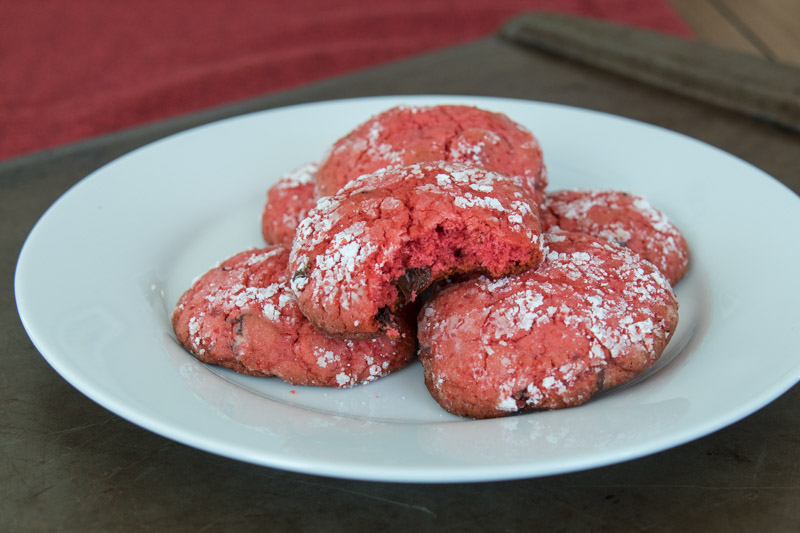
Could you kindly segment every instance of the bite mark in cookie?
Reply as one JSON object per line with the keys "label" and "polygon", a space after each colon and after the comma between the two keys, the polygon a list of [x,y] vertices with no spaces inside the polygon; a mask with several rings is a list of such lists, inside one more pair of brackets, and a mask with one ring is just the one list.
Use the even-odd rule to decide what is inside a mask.
{"label": "bite mark in cookie", "polygon": [[453,274],[477,271],[499,276],[535,267],[543,259],[537,205],[515,181],[478,167],[438,162],[383,169],[350,182],[336,196],[320,198],[315,208],[299,227],[291,255],[292,286],[302,310],[316,326],[329,334],[352,338],[370,337],[392,329],[390,317],[404,304],[412,300],[430,284]]}

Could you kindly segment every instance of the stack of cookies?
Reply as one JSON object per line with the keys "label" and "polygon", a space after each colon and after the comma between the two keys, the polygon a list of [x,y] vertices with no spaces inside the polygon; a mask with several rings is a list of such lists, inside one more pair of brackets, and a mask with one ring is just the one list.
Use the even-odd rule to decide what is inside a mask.
{"label": "stack of cookies", "polygon": [[448,412],[478,418],[497,417],[528,409],[553,409],[581,405],[600,390],[626,382],[650,367],[660,356],[678,324],[678,304],[672,289],[688,267],[688,245],[673,224],[641,197],[608,190],[546,192],[547,175],[539,143],[529,131],[506,116],[468,106],[400,107],[378,114],[335,143],[321,161],[305,165],[278,181],[268,192],[261,228],[268,247],[238,253],[198,279],[179,301],[172,320],[178,339],[197,359],[256,376],[276,376],[294,384],[347,387],[372,381],[420,357],[430,395]]}

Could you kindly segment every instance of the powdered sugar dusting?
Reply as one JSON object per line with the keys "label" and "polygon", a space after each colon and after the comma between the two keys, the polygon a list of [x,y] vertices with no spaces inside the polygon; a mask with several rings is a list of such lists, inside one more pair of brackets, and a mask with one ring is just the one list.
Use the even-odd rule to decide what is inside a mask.
{"label": "powdered sugar dusting", "polygon": [[[525,236],[524,246],[541,251],[536,210],[527,194],[519,198],[511,194],[518,186],[505,177],[478,167],[439,162],[410,165],[402,168],[386,168],[357,178],[346,185],[334,196],[319,199],[316,206],[298,228],[290,259],[290,268],[294,274],[291,285],[302,306],[310,306],[332,317],[343,317],[362,308],[371,309],[385,304],[372,303],[371,295],[384,290],[377,286],[366,286],[363,282],[368,271],[374,274],[373,278],[390,285],[405,269],[400,254],[412,237],[401,230],[390,239],[378,239],[370,233],[375,221],[412,219],[416,215],[410,206],[424,201],[426,206],[438,197],[465,211],[464,217],[479,218],[497,226],[497,231],[507,235],[517,233]],[[356,327],[359,323],[368,328],[374,323],[371,316],[356,316],[346,319]],[[404,195],[401,199],[395,195],[398,190]],[[509,221],[506,226],[501,226],[501,220]]]}
{"label": "powdered sugar dusting", "polygon": [[[480,351],[460,350],[461,365],[473,365],[473,384],[464,386],[494,387],[496,398],[492,408],[502,412],[515,411],[521,402],[530,407],[547,407],[585,401],[591,393],[574,391],[597,382],[596,375],[610,366],[622,365],[626,368],[647,368],[659,355],[677,323],[677,301],[668,283],[661,273],[628,249],[577,234],[549,233],[545,235],[547,259],[538,269],[519,276],[497,279],[480,277],[466,283],[452,285],[427,304],[420,316],[420,339],[424,346],[449,345],[455,335],[476,335],[472,327],[463,322],[459,330],[452,324],[464,320],[463,315],[453,315],[449,307],[441,308],[438,299],[475,302],[479,309],[471,311],[469,324],[481,324],[475,346],[483,347]],[[549,367],[546,362],[560,353],[527,353],[517,351],[524,345],[529,350],[553,335],[584,337],[585,353]],[[546,372],[536,380],[522,369],[543,364]],[[426,362],[434,380],[439,380],[438,366],[432,362]],[[437,354],[432,361],[441,361],[447,355]],[[541,337],[551,331],[560,333]]]}
{"label": "powdered sugar dusting", "polygon": [[317,347],[315,351],[315,355],[319,354],[316,361],[319,367],[325,368],[329,365],[340,360],[340,356],[332,351],[330,350],[325,350],[321,347]]}
{"label": "powdered sugar dusting", "polygon": [[255,375],[277,375],[294,383],[335,386],[351,386],[372,381],[403,365],[413,353],[413,346],[406,340],[376,339],[361,341],[332,339],[309,327],[307,319],[301,314],[295,297],[289,285],[288,250],[278,245],[264,249],[240,253],[205,274],[180,299],[173,316],[179,340],[192,352],[206,362],[220,364]]}
{"label": "powdered sugar dusting", "polygon": [[344,387],[353,386],[354,382],[353,376],[350,375],[344,371],[343,371],[335,375],[336,382],[339,387]]}
{"label": "powdered sugar dusting", "polygon": [[311,184],[314,182],[316,173],[319,168],[319,162],[309,162],[291,171],[285,175],[276,183],[276,187],[285,189],[289,189],[305,185]]}
{"label": "powdered sugar dusting", "polygon": [[285,250],[281,248],[275,248],[271,249],[268,249],[264,252],[255,254],[248,258],[245,263],[246,266],[252,266],[266,261],[271,258],[276,256],[284,252]]}
{"label": "powdered sugar dusting", "polygon": [[688,265],[688,247],[679,231],[662,212],[656,209],[644,198],[617,191],[597,190],[563,191],[547,194],[543,208],[555,218],[549,222],[571,231],[581,231],[633,249],[669,276],[674,284],[678,281]]}
{"label": "powdered sugar dusting", "polygon": [[324,195],[331,195],[357,176],[379,169],[435,160],[473,165],[498,171],[514,180],[532,195],[543,189],[546,182],[539,144],[530,131],[500,114],[465,106],[398,106],[373,116],[337,142],[323,163],[318,184]]}
{"label": "powdered sugar dusting", "polygon": [[351,305],[361,294],[359,290],[352,291],[347,289],[359,283],[356,274],[363,269],[365,264],[374,264],[374,257],[378,247],[361,238],[364,234],[365,222],[357,222],[336,234],[330,239],[329,253],[317,254],[309,280],[314,288],[312,298],[319,301],[329,301],[331,306],[335,308],[335,302],[339,302],[342,309],[350,309]]}

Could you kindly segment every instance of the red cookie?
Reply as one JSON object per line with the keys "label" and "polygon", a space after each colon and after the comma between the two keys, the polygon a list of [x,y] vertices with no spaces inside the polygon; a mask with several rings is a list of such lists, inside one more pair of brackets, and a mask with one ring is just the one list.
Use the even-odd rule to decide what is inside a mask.
{"label": "red cookie", "polygon": [[309,163],[296,169],[283,177],[267,191],[267,201],[262,216],[262,234],[267,244],[280,244],[290,247],[297,227],[316,203],[314,195],[315,181],[315,174],[318,168],[318,163]]}
{"label": "red cookie", "polygon": [[660,356],[676,328],[678,303],[666,279],[654,266],[626,248],[580,233],[545,233],[546,259],[537,270],[495,280],[482,277],[451,285],[428,301],[421,311],[418,334],[420,342],[419,357],[424,367],[426,386],[437,402],[446,410],[457,415],[479,418],[499,417],[524,409],[555,409],[581,405],[600,390],[628,381],[652,365]]}
{"label": "red cookie", "polygon": [[173,327],[180,342],[201,361],[226,367],[242,373],[258,376],[277,376],[293,384],[344,387],[372,381],[405,365],[413,356],[416,345],[412,323],[400,319],[397,324],[402,334],[393,339],[385,336],[363,341],[344,340],[327,337],[316,329],[301,313],[289,286],[289,273],[287,269],[289,250],[279,245],[239,253],[204,275],[181,297],[172,317]]}
{"label": "red cookie", "polygon": [[539,205],[547,182],[540,145],[530,132],[504,115],[466,106],[443,105],[439,106],[402,106],[393,108],[375,116],[335,143],[327,158],[322,162],[317,179],[317,196],[333,195],[348,182],[360,176],[388,166],[401,166],[422,162],[445,161],[475,165],[516,179]]}
{"label": "red cookie", "polygon": [[575,190],[564,190],[546,194],[541,213],[543,227],[545,231],[557,226],[563,231],[579,231],[614,242],[631,249],[659,268],[673,286],[678,283],[687,270],[689,261],[689,248],[681,232],[659,211],[651,206],[644,198],[617,191]]}
{"label": "red cookie", "polygon": [[522,271],[537,266],[543,256],[537,205],[515,181],[481,168],[442,162],[379,170],[349,183],[334,196],[320,198],[315,208],[298,228],[290,259],[290,269],[293,273],[292,286],[304,314],[319,328],[329,334],[351,338],[364,338],[393,330],[392,314],[433,282],[454,273],[480,271],[496,276]]}

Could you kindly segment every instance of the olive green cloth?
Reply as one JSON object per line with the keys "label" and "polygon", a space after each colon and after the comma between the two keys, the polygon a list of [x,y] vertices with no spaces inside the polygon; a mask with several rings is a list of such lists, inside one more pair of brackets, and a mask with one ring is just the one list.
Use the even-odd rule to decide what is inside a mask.
{"label": "olive green cloth", "polygon": [[727,109],[743,113],[800,132],[800,69],[788,65],[778,64],[704,44],[602,21],[569,16],[553,13],[534,13],[515,18],[502,29],[502,35],[510,40],[620,75]]}

